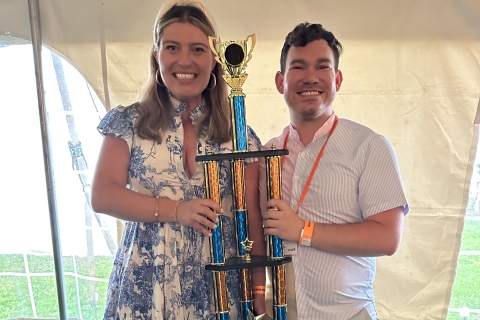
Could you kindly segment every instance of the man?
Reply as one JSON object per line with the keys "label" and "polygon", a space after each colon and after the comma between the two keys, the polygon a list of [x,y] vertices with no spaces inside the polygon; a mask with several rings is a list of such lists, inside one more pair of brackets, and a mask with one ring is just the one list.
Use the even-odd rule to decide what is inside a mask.
{"label": "man", "polygon": [[283,147],[289,150],[289,155],[282,160],[283,200],[271,200],[266,203],[265,166],[260,167],[260,184],[265,234],[278,236],[284,240],[284,250],[292,251],[298,319],[377,319],[373,290],[376,267],[375,257],[395,254],[401,240],[404,215],[409,211],[395,154],[390,144],[384,137],[361,125],[345,119],[338,119],[331,106],[342,83],[342,73],[338,68],[342,46],[332,33],[326,30],[319,24],[302,23],[287,35],[281,54],[281,71],[277,72],[275,79],[277,89],[284,97],[289,109],[291,123],[283,131],[281,135],[269,141],[263,149],[270,149],[274,144],[277,149]]}

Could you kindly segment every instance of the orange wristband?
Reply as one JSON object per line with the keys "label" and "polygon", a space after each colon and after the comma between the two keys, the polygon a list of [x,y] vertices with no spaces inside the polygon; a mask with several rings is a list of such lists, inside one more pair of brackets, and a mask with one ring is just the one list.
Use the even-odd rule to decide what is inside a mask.
{"label": "orange wristband", "polygon": [[299,243],[300,245],[309,246],[311,245],[311,241],[313,234],[314,226],[314,222],[309,221],[305,221],[304,227],[302,230]]}
{"label": "orange wristband", "polygon": [[253,286],[252,291],[253,294],[256,295],[254,294],[260,295],[264,295],[266,291],[266,287],[264,286]]}

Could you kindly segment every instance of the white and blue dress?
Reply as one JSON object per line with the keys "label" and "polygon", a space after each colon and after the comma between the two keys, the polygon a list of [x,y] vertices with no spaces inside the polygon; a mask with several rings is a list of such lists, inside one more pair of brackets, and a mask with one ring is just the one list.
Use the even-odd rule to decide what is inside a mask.
{"label": "white and blue dress", "polygon": [[[214,319],[214,310],[212,272],[205,270],[205,265],[210,263],[209,239],[196,229],[176,223],[150,223],[126,222],[124,231],[115,260],[109,283],[104,319],[123,320],[130,319],[187,320]],[[126,140],[130,151],[130,165],[128,169],[128,187],[137,192],[148,195],[184,201],[205,197],[204,174],[201,164],[189,180],[182,163],[184,134],[180,116],[187,105],[172,99],[172,123],[159,142],[141,139],[135,132],[135,124],[138,114],[135,105],[127,107],[120,106],[108,112],[97,128],[102,135],[112,134]],[[235,256],[236,252],[234,219],[232,213],[232,199],[230,166],[228,161],[222,161],[220,165],[220,191],[224,212],[223,225],[225,252],[227,258]],[[240,290],[237,272],[228,272],[227,280],[231,318],[236,319],[239,311]],[[232,153],[232,142],[214,144],[199,137],[197,144],[197,155],[205,155],[209,149],[216,153]],[[248,126],[248,137],[249,151],[261,150],[261,142],[252,129]],[[191,112],[190,117],[194,125],[202,114],[204,107],[203,103]]]}

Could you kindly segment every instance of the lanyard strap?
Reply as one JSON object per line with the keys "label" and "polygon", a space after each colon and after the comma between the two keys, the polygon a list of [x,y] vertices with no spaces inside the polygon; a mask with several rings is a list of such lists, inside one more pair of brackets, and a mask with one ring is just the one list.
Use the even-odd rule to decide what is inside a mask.
{"label": "lanyard strap", "polygon": [[[296,213],[298,216],[298,213],[299,209],[303,202],[308,192],[311,182],[316,171],[318,167],[320,160],[322,157],[324,153],[325,149],[330,137],[334,131],[338,123],[338,116],[335,116],[334,124],[328,133],[327,138],[318,155],[311,171],[303,189],[299,202]],[[284,142],[283,149],[286,149],[288,142],[290,131],[288,131],[285,137]],[[285,156],[282,156],[281,163],[283,168],[285,157]]]}

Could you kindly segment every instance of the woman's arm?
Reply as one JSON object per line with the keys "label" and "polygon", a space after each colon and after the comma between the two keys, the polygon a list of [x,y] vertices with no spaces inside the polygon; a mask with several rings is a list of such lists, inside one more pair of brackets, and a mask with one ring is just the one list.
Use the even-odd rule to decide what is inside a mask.
{"label": "woman's arm", "polygon": [[[216,225],[202,215],[208,216],[213,222],[216,217],[212,210],[221,210],[220,206],[212,200],[206,199],[197,199],[179,204],[176,209],[177,201],[144,195],[126,188],[128,177],[128,170],[130,163],[130,153],[126,141],[113,135],[107,134],[104,139],[97,163],[92,185],[92,206],[95,211],[107,214],[123,220],[142,222],[175,222],[175,210],[177,210],[176,218],[180,223],[191,226],[209,235],[210,231],[205,226],[211,228]],[[154,216],[156,211],[159,217]]]}

